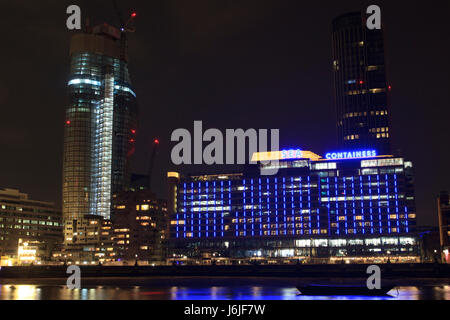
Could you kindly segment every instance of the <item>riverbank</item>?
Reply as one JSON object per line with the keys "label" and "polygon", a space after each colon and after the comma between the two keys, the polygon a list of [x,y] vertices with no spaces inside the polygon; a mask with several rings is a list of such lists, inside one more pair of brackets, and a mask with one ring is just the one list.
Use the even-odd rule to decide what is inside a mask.
{"label": "riverbank", "polygon": [[[217,266],[98,266],[80,266],[82,278],[119,278],[124,277],[128,278],[179,277],[206,277],[269,278],[314,279],[325,278],[348,279],[366,278],[368,265],[358,264],[303,265],[267,265]],[[450,265],[444,264],[379,264],[383,279],[445,279],[450,278]],[[2,267],[0,271],[0,279],[29,279],[52,278],[67,278],[67,266],[36,266]]]}

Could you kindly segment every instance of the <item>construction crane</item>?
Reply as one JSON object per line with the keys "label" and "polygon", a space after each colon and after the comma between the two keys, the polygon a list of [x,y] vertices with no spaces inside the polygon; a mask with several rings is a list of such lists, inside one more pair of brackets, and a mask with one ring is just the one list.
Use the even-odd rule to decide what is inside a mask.
{"label": "construction crane", "polygon": [[153,146],[151,155],[150,160],[148,171],[148,186],[149,190],[153,189],[151,188],[152,176],[155,158],[157,154],[160,142],[159,143],[159,139],[155,138],[153,141]]}
{"label": "construction crane", "polygon": [[127,33],[134,33],[136,28],[132,27],[132,23],[138,14],[136,12],[132,12],[128,20],[125,22],[122,16],[121,10],[120,10],[116,0],[113,0],[114,7],[119,20],[121,36],[121,47],[120,58],[123,60],[127,60]]}

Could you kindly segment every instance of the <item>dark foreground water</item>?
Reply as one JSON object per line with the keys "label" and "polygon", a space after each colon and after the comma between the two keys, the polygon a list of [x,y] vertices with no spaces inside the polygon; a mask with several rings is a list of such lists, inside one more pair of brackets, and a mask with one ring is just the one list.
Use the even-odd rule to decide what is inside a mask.
{"label": "dark foreground water", "polygon": [[346,296],[322,297],[299,295],[297,289],[293,286],[219,286],[205,287],[173,286],[154,287],[138,286],[84,286],[80,289],[71,290],[62,285],[16,284],[0,284],[0,300],[112,300],[143,300],[147,299],[154,300],[356,300],[450,300],[450,286],[422,286],[417,287],[407,286],[398,287],[390,292],[390,296],[380,297]]}

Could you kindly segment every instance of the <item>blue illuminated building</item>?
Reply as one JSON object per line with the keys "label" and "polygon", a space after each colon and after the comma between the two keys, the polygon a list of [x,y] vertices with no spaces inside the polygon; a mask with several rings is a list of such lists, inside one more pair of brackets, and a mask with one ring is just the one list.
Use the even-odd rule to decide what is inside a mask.
{"label": "blue illuminated building", "polygon": [[[388,156],[378,156],[370,150],[365,150],[366,157],[359,156],[364,151],[351,151],[339,159],[324,159],[310,152],[290,152],[290,157],[284,150],[258,157],[279,161],[266,164],[250,165],[241,173],[191,176],[181,176],[173,172],[169,173],[169,182],[173,195],[169,196],[170,236],[172,258],[180,263],[236,263],[257,262],[261,263],[305,261],[318,260],[378,261],[390,259],[398,262],[415,261],[418,257],[418,249],[414,233],[416,222],[413,185],[412,163],[400,157]],[[277,175],[262,175],[260,170],[269,168],[279,167]]]}

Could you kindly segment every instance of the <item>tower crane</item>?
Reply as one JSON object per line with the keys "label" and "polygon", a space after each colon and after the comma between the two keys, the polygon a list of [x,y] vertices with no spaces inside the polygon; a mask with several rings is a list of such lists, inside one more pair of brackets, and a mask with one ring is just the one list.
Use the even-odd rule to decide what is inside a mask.
{"label": "tower crane", "polygon": [[117,15],[119,20],[120,25],[121,39],[120,38],[121,44],[121,49],[120,58],[124,60],[127,60],[127,33],[134,33],[136,28],[132,26],[132,22],[133,22],[137,15],[137,13],[136,12],[132,12],[128,20],[125,22],[122,16],[121,10],[120,10],[118,5],[117,0],[113,0],[113,4]]}

